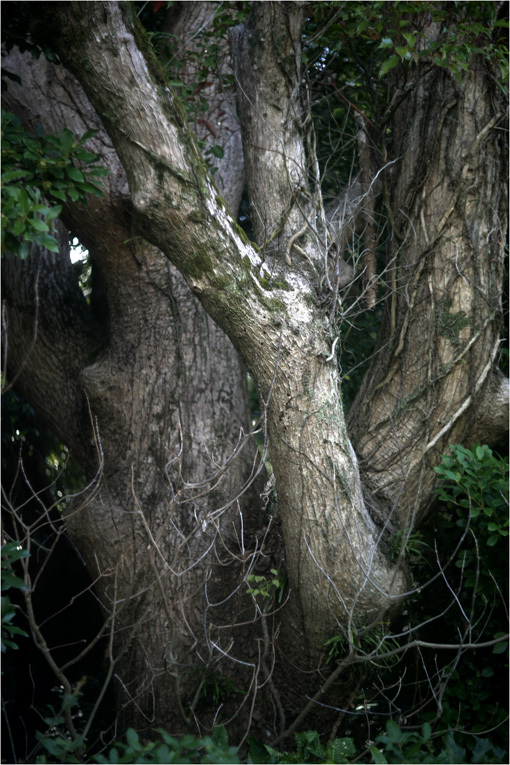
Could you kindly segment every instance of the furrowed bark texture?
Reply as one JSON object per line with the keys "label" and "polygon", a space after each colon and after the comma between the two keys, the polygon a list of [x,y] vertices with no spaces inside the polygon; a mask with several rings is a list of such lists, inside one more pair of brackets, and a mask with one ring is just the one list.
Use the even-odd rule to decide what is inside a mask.
{"label": "furrowed bark texture", "polygon": [[378,350],[349,415],[349,431],[361,462],[363,479],[401,528],[413,528],[424,516],[433,501],[434,468],[450,443],[474,444],[478,438],[493,444],[505,433],[504,378],[495,371],[499,345],[504,247],[507,231],[507,204],[505,185],[504,108],[480,61],[459,84],[450,73],[436,68],[423,75],[394,116],[392,156],[400,158],[387,179],[388,198],[393,215],[393,230],[388,252],[392,292],[390,309],[385,314]]}
{"label": "furrowed bark texture", "polygon": [[[377,546],[378,533],[364,505],[354,453],[346,436],[335,364],[331,363],[326,320],[311,310],[313,258],[289,253],[290,232],[303,225],[302,205],[289,206],[289,190],[297,198],[306,168],[302,131],[295,113],[285,108],[293,103],[298,74],[299,9],[276,6],[287,18],[274,26],[273,34],[279,34],[278,49],[283,51],[275,81],[281,113],[266,115],[269,130],[258,134],[262,142],[277,123],[280,139],[261,166],[260,177],[281,156],[288,166],[283,176],[285,203],[272,211],[265,206],[259,236],[278,236],[274,265],[283,276],[273,282],[271,267],[241,236],[207,176],[178,106],[144,47],[138,49],[134,34],[139,38],[127,7],[109,3],[70,4],[52,9],[52,28],[59,53],[81,82],[111,136],[127,173],[135,212],[135,229],[163,250],[179,268],[212,317],[227,332],[256,377],[268,409],[271,457],[275,472],[286,547],[289,577],[306,655],[320,654],[325,639],[338,621],[372,618],[390,605],[389,590],[397,592],[404,582],[386,563]],[[304,246],[317,257],[316,233],[312,230]],[[244,147],[249,176],[256,172],[246,151],[251,138]],[[254,34],[259,30],[262,15],[255,8]],[[257,112],[266,107],[264,98],[257,103]],[[263,204],[253,185],[250,193]]]}
{"label": "furrowed bark texture", "polygon": [[[111,171],[104,183],[105,199],[90,198],[86,207],[68,203],[62,216],[86,248],[106,290],[107,315],[99,323],[78,287],[77,269],[69,262],[67,230],[63,231],[64,246],[60,255],[35,253],[26,261],[11,260],[3,270],[7,311],[8,367],[21,390],[82,463],[91,478],[98,469],[90,416],[96,424],[104,459],[101,479],[88,505],[69,514],[67,528],[97,581],[96,591],[117,636],[110,659],[120,680],[117,689],[121,707],[136,699],[135,709],[144,710],[138,724],[183,725],[176,698],[193,703],[194,688],[211,663],[218,667],[222,655],[211,646],[220,640],[212,624],[223,625],[226,608],[215,606],[235,591],[244,569],[233,556],[244,544],[242,529],[252,547],[257,508],[249,489],[242,491],[254,471],[254,446],[239,434],[249,428],[245,369],[227,337],[204,311],[178,272],[156,247],[135,236],[131,219],[132,204],[125,174],[95,112],[74,77],[62,68],[12,52],[6,67],[21,74],[23,85],[10,87],[3,104],[22,116],[31,128],[37,121],[45,132],[59,132],[66,126],[79,135],[93,127],[100,131],[91,144]],[[228,625],[235,609],[229,600]]]}
{"label": "furrowed bark texture", "polygon": [[321,203],[317,187],[309,182],[315,171],[314,159],[306,149],[311,145],[306,129],[308,110],[301,97],[300,80],[302,5],[293,3],[254,6],[248,25],[236,28],[231,35],[249,193],[256,237],[274,271],[288,277],[289,265],[294,263],[306,280],[292,295],[288,322],[281,325],[278,364],[268,408],[271,462],[276,476],[291,590],[290,612],[282,628],[282,641],[296,645],[295,635],[304,634],[300,650],[294,650],[304,669],[317,660],[326,637],[336,624],[369,620],[389,607],[404,582],[401,574],[393,571],[379,551],[378,533],[364,505],[356,457],[346,431],[336,366],[328,344],[329,326],[319,310],[309,311],[318,269],[327,261],[324,231],[315,227]]}
{"label": "furrowed bark texture", "polygon": [[[182,106],[172,91],[128,2],[37,3],[33,30],[47,39],[85,90],[93,116],[84,128],[103,122],[97,150],[114,151],[108,204],[92,199],[87,209],[67,206],[64,218],[89,249],[106,285],[109,319],[103,326],[102,347],[91,362],[79,362],[78,402],[87,392],[104,451],[103,478],[92,504],[69,520],[100,577],[101,598],[114,627],[124,630],[112,653],[123,704],[134,701],[147,725],[186,726],[188,713],[176,700],[188,703],[193,717],[207,679],[216,671],[255,696],[271,679],[264,666],[270,648],[267,635],[262,659],[252,635],[257,614],[243,584],[256,546],[255,520],[237,504],[252,466],[248,440],[231,470],[224,471],[246,415],[242,371],[225,331],[256,380],[262,401],[284,542],[290,597],[282,612],[277,653],[288,671],[286,694],[291,704],[309,690],[310,672],[320,666],[327,638],[372,623],[397,605],[406,587],[405,574],[384,555],[381,529],[372,520],[372,509],[393,529],[409,529],[426,514],[433,491],[433,468],[449,440],[462,440],[488,399],[499,402],[502,386],[492,373],[497,347],[502,246],[506,232],[506,206],[501,184],[500,108],[480,69],[471,71],[459,86],[445,71],[428,71],[396,111],[390,155],[396,162],[382,175],[393,234],[388,259],[392,296],[374,360],[349,416],[355,450],[346,430],[335,351],[336,329],[319,303],[319,285],[327,276],[327,232],[300,69],[303,8],[302,3],[253,3],[248,23],[232,30],[231,41],[248,190],[257,245],[250,243],[231,215],[202,160]],[[375,190],[367,177],[370,156],[358,184],[361,198]],[[187,19],[201,19],[206,4],[189,4]],[[373,508],[366,507],[357,455],[366,484]],[[198,661],[203,671],[194,692],[192,670]],[[179,17],[169,20],[180,35]],[[502,418],[497,405],[491,423]]]}
{"label": "furrowed bark texture", "polygon": [[[224,37],[212,37],[211,44],[217,47],[217,69],[205,81],[201,61],[209,52],[200,35],[205,31],[211,33],[216,23],[215,15],[220,8],[220,2],[175,2],[167,12],[163,25],[163,32],[167,34],[176,49],[175,60],[171,59],[166,69],[188,85],[195,86],[193,93],[197,98],[207,101],[208,106],[205,112],[202,107],[190,116],[190,125],[197,138],[205,144],[202,153],[207,155],[211,164],[217,171],[214,177],[221,193],[235,217],[238,213],[245,182],[244,163],[241,132],[236,110],[235,89],[230,82],[232,71],[230,47]],[[224,155],[219,157],[209,150],[219,146]],[[179,61],[180,68],[174,68]]]}

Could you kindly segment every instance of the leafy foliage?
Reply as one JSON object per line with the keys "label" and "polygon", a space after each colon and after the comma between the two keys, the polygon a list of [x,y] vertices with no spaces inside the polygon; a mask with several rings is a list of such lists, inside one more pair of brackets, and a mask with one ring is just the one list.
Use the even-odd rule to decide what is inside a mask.
{"label": "leafy foliage", "polygon": [[317,731],[306,731],[294,734],[296,752],[279,752],[268,745],[260,743],[257,739],[249,739],[249,762],[256,763],[348,763],[355,754],[356,750],[353,740],[349,738],[339,738],[324,746]]}
{"label": "leafy foliage", "polygon": [[[497,640],[507,633],[506,591],[507,573],[507,547],[500,541],[508,535],[508,458],[496,455],[487,445],[476,445],[471,449],[453,444],[435,471],[442,480],[438,493],[441,503],[427,524],[410,534],[403,532],[395,536],[393,554],[404,555],[412,566],[415,579],[425,583],[440,564],[443,574],[408,601],[402,619],[415,630],[414,636],[432,643],[458,643]],[[417,675],[413,684],[415,697],[411,703],[404,692],[394,703],[401,709],[412,710],[412,704],[417,703],[419,714],[409,714],[415,726],[421,722],[422,730],[400,728],[395,720],[388,721],[385,732],[375,733],[378,717],[371,717],[368,735],[375,743],[370,748],[374,762],[501,762],[507,750],[507,698],[506,643],[504,639],[494,645],[474,650],[420,652],[420,663],[424,668],[423,680]],[[328,643],[330,658],[345,657],[350,646],[360,655],[377,650],[377,665],[386,668],[386,684],[401,683],[403,668],[397,656],[384,657],[384,651],[404,647],[408,626],[402,626],[400,635],[385,634],[382,623],[379,628],[358,636],[335,635]],[[431,685],[439,696],[439,704],[430,704]],[[358,733],[357,738],[364,739],[367,733]],[[460,730],[470,733],[461,737]]]}
{"label": "leafy foliage", "polygon": [[422,558],[425,550],[430,545],[423,538],[423,534],[419,531],[411,532],[407,529],[397,531],[393,540],[393,547],[391,551],[392,558],[402,557],[407,559],[411,562],[415,563]]}
{"label": "leafy foliage", "polygon": [[[7,53],[15,46],[22,52],[28,51],[34,58],[39,59],[42,52],[49,62],[59,62],[57,54],[45,43],[41,41],[35,42],[30,33],[30,25],[33,18],[33,10],[30,2],[22,1],[11,4],[8,8],[2,7],[1,39]],[[2,88],[4,84],[3,78],[7,77],[19,82],[19,78],[3,69],[2,74]]]}
{"label": "leafy foliage", "polygon": [[[81,489],[85,483],[85,477],[82,468],[70,453],[68,448],[57,436],[44,426],[29,403],[18,393],[11,389],[2,394],[2,413],[3,417],[2,440],[2,468],[5,478],[5,484],[7,488],[7,476],[18,476],[19,458],[23,459],[25,472],[29,474],[29,480],[40,489],[44,487],[50,490],[57,507],[62,511],[65,506],[65,496]],[[22,482],[9,487],[10,496],[17,503],[22,504],[27,498]]]}
{"label": "leafy foliage", "polygon": [[225,114],[221,107],[222,97],[211,102],[208,89],[215,83],[220,94],[227,94],[233,90],[234,77],[229,67],[223,66],[229,28],[246,20],[248,16],[248,5],[243,3],[234,4],[220,4],[214,13],[214,18],[211,24],[206,24],[190,45],[183,50],[182,40],[169,33],[157,28],[153,20],[151,26],[155,27],[148,34],[161,62],[168,74],[168,84],[176,90],[187,112],[189,120],[208,134],[208,140],[199,139],[198,143],[209,171],[213,176],[217,169],[213,163],[213,158],[222,159],[225,150],[218,139],[218,128]]}
{"label": "leafy foliage", "polygon": [[[249,763],[345,763],[370,761],[374,763],[494,763],[504,761],[505,750],[493,745],[487,738],[471,737],[468,749],[459,744],[453,731],[434,734],[430,725],[426,722],[420,730],[405,731],[393,720],[389,720],[383,733],[377,736],[374,743],[369,742],[368,749],[360,753],[351,737],[337,738],[326,746],[322,744],[318,731],[307,731],[295,734],[296,752],[280,752],[254,739],[249,739]],[[370,760],[366,760],[365,754],[370,755]]]}
{"label": "leafy foliage", "polygon": [[[508,535],[508,457],[499,457],[486,445],[476,445],[471,450],[461,445],[450,445],[450,454],[443,456],[441,464],[435,470],[442,479],[438,494],[442,504],[422,531],[426,540],[430,539],[437,552],[430,551],[430,563],[437,566],[438,543],[434,540],[441,540],[440,553],[443,560],[453,560],[455,565],[446,571],[450,589],[434,587],[419,598],[413,620],[426,622],[432,612],[445,611],[442,619],[422,630],[422,637],[433,640],[439,631],[446,641],[456,642],[464,630],[470,641],[497,640],[508,632],[507,610],[508,549],[502,542]],[[465,652],[454,661],[445,657],[443,675],[444,688],[441,722],[447,727],[464,729],[480,735],[487,730],[493,730],[491,740],[495,745],[507,747],[506,712],[507,694],[507,642],[503,639],[492,647]],[[455,592],[455,606],[451,607],[451,592]]]}
{"label": "leafy foliage", "polygon": [[[454,508],[458,517],[456,524],[459,528],[467,529],[471,520],[478,519],[476,524],[477,532],[483,534],[487,546],[492,547],[508,536],[508,459],[499,459],[487,445],[477,445],[471,451],[460,445],[450,445],[452,456],[447,455],[442,457],[442,464],[434,469],[444,480],[438,496],[450,508]],[[462,553],[462,561],[458,561],[459,566],[464,567],[468,564],[465,553]],[[474,586],[474,582],[471,578],[468,586]]]}
{"label": "leafy foliage", "polygon": [[65,714],[78,705],[78,692],[69,695],[63,694],[61,708],[57,712],[53,707],[49,707],[51,714],[45,716],[44,721],[48,727],[44,734],[37,730],[36,737],[40,745],[47,753],[52,758],[48,760],[46,754],[39,755],[36,760],[37,763],[57,762],[74,763],[81,762],[80,756],[84,743],[82,734],[71,738],[67,730]]}
{"label": "leafy foliage", "polygon": [[[401,62],[411,66],[421,63],[448,69],[460,82],[463,72],[469,70],[475,56],[481,55],[493,65],[494,73],[502,85],[508,82],[508,49],[503,31],[508,28],[508,21],[497,17],[498,9],[496,4],[484,2],[456,3],[454,9],[435,3],[421,1],[404,3],[394,2],[376,2],[372,3],[356,2],[344,3],[335,9],[335,23],[339,28],[339,43],[347,38],[366,41],[372,54],[377,60],[379,79],[383,77]],[[438,36],[432,36],[423,44],[422,26],[431,21],[438,25]],[[334,4],[326,3],[323,13]]]}
{"label": "leafy foliage", "polygon": [[211,704],[216,708],[220,706],[229,698],[234,694],[244,695],[244,691],[239,688],[228,678],[212,671],[206,672],[200,667],[193,667],[188,674],[191,675],[198,675],[200,681],[190,690],[190,695],[197,697],[197,708],[202,704],[206,705]]}
{"label": "leafy foliage", "polygon": [[[496,3],[478,2],[461,2],[446,5],[432,2],[333,2],[329,1],[311,4],[307,10],[303,58],[313,96],[312,109],[317,135],[317,152],[323,178],[322,189],[325,198],[332,196],[356,174],[358,167],[353,148],[356,138],[355,114],[362,115],[373,134],[374,143],[379,142],[385,131],[391,130],[391,110],[387,83],[389,74],[398,67],[412,70],[419,66],[426,71],[436,68],[443,69],[460,81],[467,71],[484,61],[489,76],[506,94],[508,86],[508,19],[497,16],[500,12]],[[437,24],[438,39],[422,36],[423,28],[432,20]]]}
{"label": "leafy foliage", "polygon": [[103,192],[95,181],[98,177],[106,175],[108,171],[95,163],[99,160],[99,155],[86,151],[84,145],[97,131],[89,130],[79,139],[67,128],[59,135],[33,135],[25,131],[19,118],[10,113],[2,111],[2,254],[9,251],[23,258],[28,255],[30,243],[38,244],[51,251],[58,252],[58,244],[51,232],[53,221],[61,214],[62,204],[50,205],[55,201],[65,202],[68,197],[73,201],[85,202],[88,194],[102,196]]}
{"label": "leafy foliage", "polygon": [[276,569],[271,569],[271,577],[269,578],[264,575],[247,575],[246,581],[255,586],[251,586],[247,589],[247,593],[256,597],[259,595],[265,599],[277,597],[278,603],[282,603],[283,594],[285,586],[285,576],[280,575]]}
{"label": "leafy foliage", "polygon": [[180,739],[174,738],[163,730],[157,729],[161,739],[144,744],[140,740],[135,730],[131,728],[126,732],[126,743],[118,743],[110,750],[108,759],[103,756],[98,756],[96,762],[101,763],[212,763],[239,763],[238,749],[228,745],[228,738],[225,728],[220,726],[215,729],[211,737],[198,738],[192,735],[187,735]]}
{"label": "leafy foliage", "polygon": [[[229,746],[227,733],[224,727],[220,726],[214,729],[213,735],[200,738],[190,734],[179,739],[172,736],[162,729],[155,729],[159,737],[150,741],[142,741],[134,728],[128,728],[125,734],[125,741],[118,741],[109,750],[107,756],[99,754],[86,761],[108,765],[112,763],[132,763],[136,765],[146,763],[162,764],[171,763],[209,763],[228,764],[240,762],[239,755],[237,747]],[[62,712],[44,718],[53,734],[38,734],[39,743],[47,753],[38,756],[36,762],[42,765],[49,762],[76,763],[83,761],[78,756],[84,744],[81,734],[72,740],[62,733],[64,718]],[[72,705],[77,701],[75,696],[67,700]]]}
{"label": "leafy foliage", "polygon": [[452,730],[446,733],[433,736],[430,724],[425,723],[420,731],[403,731],[395,721],[389,720],[386,725],[386,732],[376,737],[376,743],[381,744],[383,750],[371,744],[370,749],[374,763],[465,763],[469,762],[484,763],[501,762],[505,754],[504,750],[491,744],[490,740],[473,737],[474,746],[470,755],[464,747],[459,745]]}
{"label": "leafy foliage", "polygon": [[[12,588],[22,590],[27,589],[24,581],[13,572],[13,563],[29,556],[28,550],[23,550],[17,542],[6,542],[1,549],[1,563],[2,577],[1,590],[4,592]],[[18,607],[12,603],[8,595],[2,595],[1,602],[2,629],[1,634],[1,652],[5,652],[7,648],[18,649],[18,645],[12,637],[19,636],[29,637],[26,631],[16,626],[13,622]]]}
{"label": "leafy foliage", "polygon": [[399,662],[399,656],[391,656],[385,659],[385,654],[393,651],[399,647],[399,642],[389,634],[387,634],[387,625],[381,623],[372,629],[366,632],[361,632],[358,636],[352,629],[349,639],[345,633],[336,634],[325,643],[329,650],[329,659],[345,658],[350,650],[359,655],[368,655],[373,653],[377,657],[377,661],[379,666],[389,667],[396,662]]}

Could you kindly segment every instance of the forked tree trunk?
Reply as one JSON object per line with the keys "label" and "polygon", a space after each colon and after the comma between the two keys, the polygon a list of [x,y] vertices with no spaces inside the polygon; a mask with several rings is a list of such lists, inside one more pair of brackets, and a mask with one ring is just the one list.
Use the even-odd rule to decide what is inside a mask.
{"label": "forked tree trunk", "polygon": [[[67,65],[76,73],[111,135],[127,173],[135,211],[135,227],[173,260],[214,319],[225,329],[255,375],[268,408],[271,457],[274,465],[287,553],[287,564],[294,601],[301,616],[303,642],[310,656],[321,652],[327,634],[341,622],[370,619],[384,611],[403,585],[402,577],[386,562],[377,545],[378,532],[364,506],[355,456],[346,436],[335,365],[331,360],[327,326],[320,312],[313,311],[313,282],[310,271],[324,260],[319,233],[311,226],[305,226],[306,237],[296,259],[289,249],[298,240],[291,233],[314,208],[309,202],[289,202],[302,192],[307,200],[306,159],[298,94],[300,6],[277,6],[273,36],[267,49],[280,58],[281,72],[273,65],[274,87],[282,101],[273,115],[283,108],[281,135],[274,147],[261,146],[266,158],[258,168],[259,187],[282,168],[284,201],[275,212],[254,195],[262,210],[261,229],[269,235],[275,277],[262,258],[242,237],[205,173],[178,108],[145,59],[149,52],[138,48],[131,30],[133,22],[126,6],[81,4],[52,9],[52,39]],[[260,12],[254,16],[254,31],[257,35],[266,22]],[[134,92],[131,83],[133,65],[140,85]],[[260,140],[271,140],[271,127],[259,133]],[[268,112],[264,118],[270,127],[275,118]],[[80,36],[80,52],[70,42]],[[262,94],[258,108],[269,102]],[[116,40],[103,47],[98,40]],[[91,21],[96,32],[90,37]]]}
{"label": "forked tree trunk", "polygon": [[[291,266],[299,275],[291,290],[272,341],[275,369],[268,407],[271,462],[274,470],[282,521],[291,590],[290,606],[282,632],[286,652],[292,647],[292,665],[307,668],[319,662],[327,637],[339,630],[368,623],[396,605],[405,577],[384,558],[378,543],[380,533],[365,507],[356,456],[350,443],[345,424],[336,357],[331,348],[333,341],[332,327],[312,303],[314,287],[327,262],[325,217],[322,208],[318,169],[308,128],[309,107],[300,88],[302,6],[297,3],[254,6],[248,25],[233,30],[232,38],[249,194],[256,240],[275,270],[270,284],[291,275]],[[269,381],[264,381],[256,365],[252,367],[264,391]]]}
{"label": "forked tree trunk", "polygon": [[[37,32],[47,36],[81,84],[110,137],[127,176],[129,215],[121,205],[112,221],[96,202],[68,218],[100,263],[108,289],[111,337],[102,354],[80,371],[103,444],[104,472],[97,496],[71,523],[101,575],[99,585],[105,607],[124,629],[111,657],[134,641],[118,666],[124,700],[134,700],[148,721],[177,727],[175,700],[190,701],[194,682],[188,671],[198,659],[206,675],[217,670],[249,688],[253,704],[269,675],[264,668],[270,646],[247,641],[242,625],[255,617],[242,582],[256,541],[241,537],[251,523],[237,503],[251,460],[224,474],[216,471],[236,444],[238,425],[231,412],[244,422],[243,374],[230,344],[193,301],[175,266],[218,326],[225,331],[257,381],[264,407],[290,586],[277,641],[291,696],[319,665],[327,638],[368,624],[395,608],[406,589],[406,574],[386,557],[366,494],[387,527],[405,530],[422,517],[432,498],[434,464],[448,439],[460,439],[481,407],[496,354],[501,245],[506,229],[506,214],[498,173],[501,160],[495,130],[500,120],[480,71],[470,73],[460,87],[443,72],[427,73],[396,112],[391,159],[401,158],[384,180],[393,234],[387,263],[393,276],[392,296],[376,356],[350,415],[352,436],[369,492],[363,491],[357,457],[347,434],[334,347],[336,331],[317,299],[327,260],[327,235],[308,111],[300,86],[302,4],[254,3],[249,23],[231,33],[248,186],[257,248],[246,240],[207,174],[179,104],[168,87],[126,3],[57,3],[41,9]],[[206,477],[210,469],[215,475],[211,483],[187,488],[182,481]],[[261,721],[272,711],[259,707]]]}

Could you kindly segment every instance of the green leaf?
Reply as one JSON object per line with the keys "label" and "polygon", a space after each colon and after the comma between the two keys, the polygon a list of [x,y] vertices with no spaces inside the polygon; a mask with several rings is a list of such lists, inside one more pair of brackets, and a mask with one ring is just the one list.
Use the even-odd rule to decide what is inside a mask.
{"label": "green leaf", "polygon": [[81,192],[88,193],[92,194],[96,196],[104,196],[103,191],[97,186],[88,182],[84,182],[79,184],[79,189]]}
{"label": "green leaf", "polygon": [[59,252],[59,246],[57,240],[52,236],[45,233],[41,233],[37,235],[35,242],[42,246],[48,250],[52,252]]}
{"label": "green leaf", "polygon": [[214,729],[212,736],[212,740],[215,745],[219,747],[228,747],[228,735],[226,730],[224,726],[219,726]]}
{"label": "green leaf", "polygon": [[397,54],[403,59],[409,56],[409,52],[407,48],[408,47],[398,46],[395,49]]}
{"label": "green leaf", "polygon": [[68,155],[72,148],[75,141],[75,137],[73,133],[69,129],[65,129],[62,133],[60,139],[60,150],[63,155]]}
{"label": "green leaf", "polygon": [[157,759],[155,761],[159,763],[167,763],[171,762],[171,755],[169,747],[165,744],[161,744],[156,750],[156,755]]}
{"label": "green leaf", "polygon": [[25,219],[19,218],[10,228],[10,232],[11,232],[13,236],[18,236],[22,234],[25,230],[26,228],[26,224],[24,220]]}
{"label": "green leaf", "polygon": [[12,170],[8,170],[2,173],[1,177],[2,183],[9,183],[14,180],[17,180],[26,176],[27,172],[21,169],[14,169]]}
{"label": "green leaf", "polygon": [[20,188],[16,190],[17,192],[17,200],[19,207],[20,212],[25,213],[28,211],[30,205],[29,198],[25,190]]}
{"label": "green leaf", "polygon": [[380,79],[387,74],[391,69],[398,65],[400,61],[400,56],[394,54],[384,61],[382,65],[379,74]]}
{"label": "green leaf", "polygon": [[358,25],[356,29],[356,34],[360,35],[365,29],[369,26],[370,20],[369,18],[363,18]]}
{"label": "green leaf", "polygon": [[210,147],[210,153],[212,153],[215,157],[220,158],[220,159],[224,157],[224,149],[219,145],[215,145]]}
{"label": "green leaf", "polygon": [[12,542],[8,542],[3,545],[1,549],[2,565],[2,569],[5,569],[11,563],[18,560],[30,557],[30,553],[26,550],[22,548],[19,542],[16,541]]}
{"label": "green leaf", "polygon": [[49,228],[47,224],[39,218],[35,217],[33,218],[29,218],[27,222],[37,231],[48,232]]}
{"label": "green leaf", "polygon": [[107,168],[92,166],[94,167],[87,168],[87,171],[88,175],[101,176],[106,176],[110,174],[110,172]]}
{"label": "green leaf", "polygon": [[248,738],[248,749],[251,762],[257,765],[272,765],[279,761],[279,754],[273,749],[267,745],[263,744],[254,738]]}
{"label": "green leaf", "polygon": [[137,732],[132,728],[128,728],[126,732],[126,740],[129,746],[136,751],[142,751],[142,746],[139,740]]}
{"label": "green leaf", "polygon": [[85,181],[83,174],[79,169],[71,165],[66,168],[67,175],[74,181],[81,182]]}
{"label": "green leaf", "polygon": [[30,249],[29,245],[30,244],[26,241],[19,243],[19,248],[17,253],[18,255],[21,259],[25,259],[29,254]]}
{"label": "green leaf", "polygon": [[388,762],[382,752],[374,746],[370,744],[370,751],[373,759],[373,763],[379,764],[383,764]]}
{"label": "green leaf", "polygon": [[28,633],[24,630],[14,625],[8,625],[7,628],[11,636],[16,634],[17,635],[28,637]]}
{"label": "green leaf", "polygon": [[325,748],[321,743],[319,733],[315,730],[311,731],[305,731],[301,733],[295,733],[294,737],[298,746],[298,753],[302,751],[303,753],[310,752],[314,754],[317,758],[323,759],[325,755]]}
{"label": "green leaf", "polygon": [[415,45],[417,38],[417,34],[415,33],[403,32],[403,36],[405,39],[408,45],[409,49],[413,49]]}
{"label": "green leaf", "polygon": [[327,747],[328,760],[329,759],[336,763],[343,761],[348,762],[356,754],[356,748],[353,739],[347,736],[346,738],[336,739]]}
{"label": "green leaf", "polygon": [[91,138],[95,136],[98,132],[98,130],[92,129],[90,129],[83,134],[78,143],[80,145],[81,145]]}
{"label": "green leaf", "polygon": [[493,649],[493,654],[501,654],[505,652],[508,648],[508,642],[506,641],[502,641],[502,642],[495,645]]}
{"label": "green leaf", "polygon": [[79,160],[83,162],[88,163],[96,161],[100,158],[98,155],[86,151],[82,149],[80,149],[74,152],[74,157]]}
{"label": "green leaf", "polygon": [[485,450],[482,446],[478,445],[476,448],[476,454],[477,458],[481,461],[484,458],[485,454]]}
{"label": "green leaf", "polygon": [[1,588],[3,592],[13,587],[19,589],[23,590],[27,590],[24,580],[14,574],[13,574],[11,570],[7,570],[2,572],[2,583]]}
{"label": "green leaf", "polygon": [[46,220],[47,222],[51,222],[61,214],[62,209],[62,205],[56,205],[50,209],[46,216]]}
{"label": "green leaf", "polygon": [[98,134],[98,130],[87,130],[82,136],[78,142],[80,145],[85,142],[89,140],[89,138],[94,138],[94,136]]}

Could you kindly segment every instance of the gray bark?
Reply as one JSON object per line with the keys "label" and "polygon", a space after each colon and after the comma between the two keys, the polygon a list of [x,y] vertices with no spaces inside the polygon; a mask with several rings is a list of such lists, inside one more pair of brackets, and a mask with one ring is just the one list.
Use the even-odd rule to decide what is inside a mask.
{"label": "gray bark", "polygon": [[424,75],[395,114],[392,155],[401,159],[384,178],[388,190],[393,226],[387,262],[392,288],[389,308],[385,315],[377,352],[349,414],[349,431],[361,462],[364,481],[401,527],[411,528],[421,521],[434,500],[435,467],[450,443],[474,444],[479,439],[495,444],[506,428],[503,399],[504,379],[496,370],[501,315],[502,267],[508,220],[502,136],[505,110],[480,64],[458,84],[450,73],[435,69]]}
{"label": "gray bark", "polygon": [[[248,187],[257,247],[246,240],[207,174],[182,110],[125,3],[52,3],[36,20],[36,32],[49,35],[64,63],[83,86],[95,114],[99,114],[125,173],[115,171],[123,190],[113,196],[114,218],[95,202],[86,210],[67,209],[68,220],[101,264],[109,291],[111,334],[106,351],[79,373],[97,419],[105,453],[104,475],[97,498],[72,521],[100,572],[105,609],[126,603],[116,625],[137,624],[134,653],[122,659],[132,695],[150,720],[182,694],[184,673],[198,657],[205,671],[234,666],[256,695],[258,687],[254,642],[228,642],[249,609],[232,588],[247,572],[237,504],[219,511],[241,493],[246,472],[216,472],[235,445],[238,431],[228,400],[243,411],[242,373],[217,325],[224,330],[256,379],[264,407],[290,583],[289,600],[281,615],[280,651],[305,673],[291,672],[289,696],[320,663],[328,636],[370,624],[398,605],[407,585],[404,572],[384,555],[381,530],[371,515],[382,517],[384,528],[409,529],[430,506],[434,482],[432,468],[449,439],[461,440],[487,399],[499,400],[501,388],[492,372],[497,345],[501,252],[498,236],[506,232],[506,213],[499,176],[500,148],[494,130],[499,123],[479,73],[470,73],[460,89],[443,72],[432,74],[404,101],[396,115],[392,153],[401,163],[384,175],[393,233],[387,268],[394,274],[392,297],[377,353],[349,417],[354,449],[347,433],[335,354],[336,328],[316,300],[328,267],[328,232],[300,71],[301,3],[254,3],[249,23],[231,36]],[[216,324],[194,307],[193,292]],[[208,476],[212,479],[191,487],[192,475]],[[499,429],[500,407],[489,419]]]}
{"label": "gray bark", "polygon": [[[23,116],[29,129],[37,121],[46,132],[60,132],[66,126],[79,135],[93,127],[100,131],[91,143],[111,172],[104,182],[105,199],[90,198],[86,207],[68,202],[62,216],[67,224],[61,255],[35,252],[27,261],[11,260],[4,269],[8,368],[18,387],[82,463],[91,479],[99,468],[92,423],[96,423],[103,467],[84,508],[76,502],[67,519],[68,530],[96,582],[96,592],[118,636],[110,658],[124,683],[117,688],[120,706],[135,698],[147,719],[153,719],[153,700],[156,696],[165,710],[164,724],[175,725],[180,709],[173,702],[177,692],[192,701],[191,687],[200,681],[200,674],[187,675],[188,664],[204,671],[222,658],[211,642],[221,640],[211,625],[224,622],[223,610],[213,605],[232,595],[242,577],[242,565],[233,557],[246,546],[253,550],[252,534],[259,518],[248,483],[260,465],[250,438],[245,369],[227,336],[209,318],[180,275],[156,247],[135,236],[131,216],[132,204],[124,172],[95,112],[75,79],[65,69],[12,52],[8,68],[21,74],[22,86],[11,84],[3,105]],[[105,336],[79,289],[77,271],[70,263],[67,236],[69,227],[87,249],[106,286],[110,325]],[[219,576],[224,565],[230,576]]]}
{"label": "gray bark", "polygon": [[[175,59],[182,64],[177,71],[172,66],[172,59],[166,68],[170,73],[175,70],[175,75],[187,84],[196,86],[196,90],[208,101],[208,110],[197,111],[189,123],[197,138],[205,143],[205,147],[220,146],[225,154],[219,158],[210,153],[209,160],[217,171],[214,178],[234,217],[238,212],[245,183],[244,162],[241,132],[237,115],[235,90],[226,78],[233,73],[230,49],[224,37],[212,38],[218,49],[218,65],[212,81],[208,79],[204,88],[198,79],[200,60],[208,52],[196,46],[204,29],[210,31],[215,22],[215,15],[221,4],[217,2],[176,2],[166,14],[163,30],[176,45]],[[199,54],[198,62],[190,57],[189,53]]]}
{"label": "gray bark", "polygon": [[[330,343],[323,317],[312,311],[314,263],[324,262],[314,225],[306,226],[307,237],[296,257],[289,249],[296,226],[303,226],[307,189],[303,176],[307,169],[303,135],[296,109],[299,51],[299,8],[275,9],[285,17],[274,25],[284,52],[274,84],[284,101],[264,118],[271,129],[265,132],[258,121],[259,139],[252,146],[266,157],[260,168],[260,192],[274,179],[275,165],[283,163],[286,200],[275,209],[265,204],[255,185],[250,190],[259,213],[261,238],[274,237],[267,259],[243,241],[200,164],[194,145],[172,93],[158,82],[130,30],[132,22],[125,6],[75,3],[55,10],[52,19],[53,41],[67,66],[78,76],[112,138],[126,171],[135,210],[135,228],[163,250],[178,267],[213,318],[225,329],[255,375],[268,409],[271,460],[275,471],[294,609],[308,655],[321,652],[326,635],[341,622],[370,620],[390,607],[403,585],[402,576],[387,563],[378,545],[379,533],[364,505],[355,455],[346,436],[336,368],[330,357]],[[263,140],[271,140],[273,122],[279,120],[280,136],[269,153]],[[305,201],[289,207],[288,193],[303,188]],[[284,289],[271,281],[273,266],[285,278]],[[68,41],[78,34],[82,40],[76,56]],[[266,23],[261,13],[255,14],[254,26]],[[253,159],[245,151],[245,160],[249,169]],[[256,108],[264,107],[262,93]],[[136,72],[138,88],[131,87]],[[61,45],[65,28],[67,43]]]}

